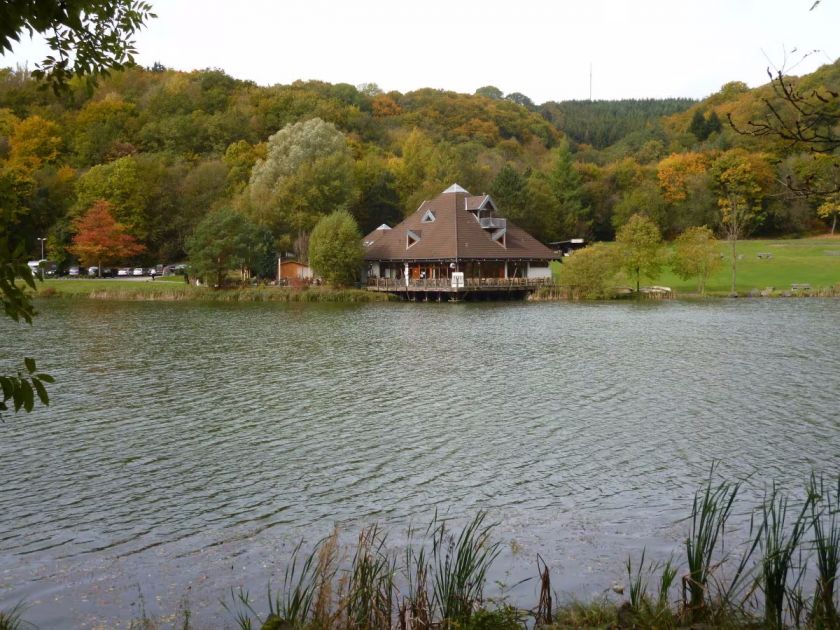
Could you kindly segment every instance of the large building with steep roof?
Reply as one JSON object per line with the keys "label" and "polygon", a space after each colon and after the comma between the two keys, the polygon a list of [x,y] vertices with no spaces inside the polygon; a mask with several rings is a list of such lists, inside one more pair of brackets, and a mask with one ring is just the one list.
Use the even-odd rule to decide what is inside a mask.
{"label": "large building with steep roof", "polygon": [[503,217],[488,194],[473,195],[455,183],[432,200],[424,201],[416,211],[393,228],[384,224],[363,238],[368,287],[381,290],[412,291],[463,291],[480,290],[493,291],[514,288],[519,291],[530,290],[551,279],[550,262],[561,257],[526,232]]}

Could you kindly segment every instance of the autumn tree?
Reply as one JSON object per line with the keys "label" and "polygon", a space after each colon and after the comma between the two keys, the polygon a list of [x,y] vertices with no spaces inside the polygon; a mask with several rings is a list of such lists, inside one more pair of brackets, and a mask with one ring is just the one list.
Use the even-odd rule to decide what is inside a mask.
{"label": "autumn tree", "polygon": [[766,168],[766,164],[757,161],[756,157],[741,150],[730,150],[718,157],[712,165],[711,170],[718,195],[721,228],[730,244],[731,282],[731,293],[736,294],[737,254],[737,241],[747,235],[760,219],[762,179],[767,179],[771,176]]}
{"label": "autumn tree", "polygon": [[675,153],[664,159],[658,164],[657,171],[658,180],[664,197],[668,202],[681,202],[687,198],[690,177],[704,173],[707,168],[707,159],[704,154],[693,152],[686,153]]}
{"label": "autumn tree", "polygon": [[112,213],[112,204],[103,200],[97,200],[86,212],[73,223],[75,235],[68,250],[84,265],[96,264],[100,278],[103,264],[115,264],[145,251],[145,247],[137,242],[133,236],[128,233],[126,227],[115,220]]}
{"label": "autumn tree", "polygon": [[[256,160],[248,185],[249,213],[256,222],[270,229],[276,237],[286,236],[290,244],[293,240],[303,241],[322,216],[338,208],[348,207],[354,200],[357,193],[354,180],[353,161],[345,136],[332,124],[318,118],[288,125],[269,138],[265,160]],[[305,259],[306,251],[299,251],[299,255]]]}
{"label": "autumn tree", "polygon": [[355,283],[359,277],[363,259],[362,235],[353,217],[346,210],[337,210],[321,219],[313,230],[310,241],[310,263],[314,271],[328,283],[337,286],[346,286]]}
{"label": "autumn tree", "polygon": [[260,249],[261,237],[260,230],[245,216],[227,208],[221,208],[206,215],[198,225],[186,244],[186,249],[192,275],[203,279],[216,288],[221,288],[229,272],[241,268],[254,259],[254,251]]}
{"label": "autumn tree", "polygon": [[834,236],[838,216],[840,215],[840,193],[835,193],[827,196],[817,209],[817,215],[824,220],[831,220],[831,225],[830,234]]}
{"label": "autumn tree", "polygon": [[709,276],[720,267],[721,259],[718,243],[712,230],[705,226],[700,227],[690,227],[677,237],[674,242],[674,250],[670,260],[672,268],[677,275],[683,279],[698,278],[698,291],[701,295],[705,295],[705,289]]}
{"label": "autumn tree", "polygon": [[637,294],[640,289],[640,280],[642,276],[655,279],[660,272],[662,264],[661,250],[662,246],[661,234],[656,224],[647,217],[640,214],[634,214],[618,231],[616,237],[619,265],[634,280]]}

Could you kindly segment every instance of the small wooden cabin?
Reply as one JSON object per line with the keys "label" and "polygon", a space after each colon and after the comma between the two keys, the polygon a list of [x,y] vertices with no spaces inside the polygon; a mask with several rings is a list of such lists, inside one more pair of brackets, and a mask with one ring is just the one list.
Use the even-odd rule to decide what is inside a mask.
{"label": "small wooden cabin", "polygon": [[278,258],[278,280],[310,280],[314,277],[311,268],[306,264],[293,259],[286,259]]}

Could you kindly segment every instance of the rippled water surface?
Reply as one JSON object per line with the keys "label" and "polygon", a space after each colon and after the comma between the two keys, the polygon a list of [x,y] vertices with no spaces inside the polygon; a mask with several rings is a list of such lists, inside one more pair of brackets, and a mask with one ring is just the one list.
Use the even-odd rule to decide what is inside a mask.
{"label": "rippled water surface", "polygon": [[410,522],[425,524],[435,510],[461,520],[484,508],[499,522],[498,538],[513,543],[499,567],[501,580],[529,572],[538,551],[551,560],[559,589],[587,597],[604,589],[621,571],[625,554],[647,547],[663,555],[679,544],[693,491],[716,458],[727,476],[749,477],[749,491],[757,496],[768,479],[799,486],[812,468],[836,473],[840,460],[840,421],[838,413],[840,302],[804,299],[642,304],[384,304],[357,306],[217,305],[47,301],[33,328],[0,322],[0,360],[29,354],[57,378],[50,408],[6,418],[0,433],[0,607],[27,599],[27,618],[46,627],[86,627],[136,616],[142,595],[148,613],[172,612],[186,598],[198,622],[214,628],[230,622],[219,603],[232,586],[244,584],[260,594],[298,539],[314,541],[337,524],[352,537],[363,524],[382,522],[398,542]]}

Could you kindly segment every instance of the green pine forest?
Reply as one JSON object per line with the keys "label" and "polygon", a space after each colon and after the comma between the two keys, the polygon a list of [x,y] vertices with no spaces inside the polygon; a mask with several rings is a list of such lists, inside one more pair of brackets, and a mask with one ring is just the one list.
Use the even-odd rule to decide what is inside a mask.
{"label": "green pine forest", "polygon": [[[775,98],[770,84],[754,89],[733,81],[701,102],[689,99],[548,102],[538,106],[522,93],[506,95],[491,85],[471,95],[432,89],[385,93],[374,84],[356,86],[312,81],[266,87],[233,78],[218,70],[172,71],[157,63],[153,68],[130,67],[104,78],[92,89],[81,81],[59,96],[41,86],[25,69],[0,69],[0,213],[18,239],[24,239],[33,258],[40,257],[38,237],[47,236],[47,257],[67,266],[73,260],[68,251],[79,219],[99,200],[108,201],[116,218],[145,249],[127,263],[152,264],[182,261],[190,238],[204,217],[217,210],[243,214],[263,230],[269,253],[294,251],[305,255],[307,239],[318,219],[338,208],[348,209],[364,233],[385,222],[392,225],[455,181],[474,193],[490,192],[503,214],[545,242],[575,237],[608,241],[634,213],[646,214],[668,239],[689,227],[720,224],[721,164],[741,164],[751,173],[750,202],[758,210],[751,237],[791,237],[829,232],[832,217],[818,213],[819,201],[792,194],[782,183],[814,172],[816,157],[775,138],[738,133]],[[800,88],[840,91],[840,60],[796,81]]]}

